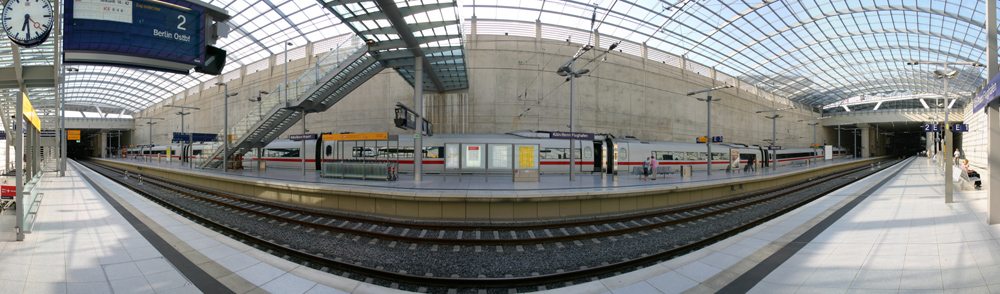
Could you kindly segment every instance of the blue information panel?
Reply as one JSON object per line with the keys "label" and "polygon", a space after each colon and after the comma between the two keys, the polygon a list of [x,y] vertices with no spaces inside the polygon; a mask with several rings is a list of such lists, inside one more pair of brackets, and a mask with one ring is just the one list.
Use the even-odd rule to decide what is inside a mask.
{"label": "blue information panel", "polygon": [[969,127],[968,124],[954,124],[950,125],[951,132],[967,132],[969,131]]}
{"label": "blue information panel", "polygon": [[768,146],[768,150],[782,150],[782,146]]}
{"label": "blue information panel", "polygon": [[550,138],[561,139],[573,139],[590,140],[594,140],[594,133],[566,132],[550,132]]}
{"label": "blue information panel", "polygon": [[316,140],[318,137],[318,135],[314,133],[310,133],[312,134],[295,134],[289,135],[289,139],[294,141],[309,140]]}
{"label": "blue information panel", "polygon": [[923,131],[926,132],[940,132],[941,130],[941,125],[939,124],[927,124],[923,125]]}
{"label": "blue information panel", "polygon": [[712,138],[712,142],[715,143],[722,143],[723,141],[723,136],[713,136]]}
{"label": "blue information panel", "polygon": [[204,38],[205,34],[206,9],[181,0],[144,1],[124,0],[65,0],[65,58],[68,63],[79,62],[116,64],[187,72],[192,66],[204,66],[206,43]]}

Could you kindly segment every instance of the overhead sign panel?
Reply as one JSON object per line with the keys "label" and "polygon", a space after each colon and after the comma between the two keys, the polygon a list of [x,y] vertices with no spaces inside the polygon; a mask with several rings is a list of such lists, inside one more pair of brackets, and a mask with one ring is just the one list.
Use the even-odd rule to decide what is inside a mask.
{"label": "overhead sign panel", "polygon": [[941,130],[941,125],[939,124],[927,124],[923,125],[923,131],[926,132],[940,132]]}
{"label": "overhead sign panel", "polygon": [[206,8],[182,0],[140,1],[126,0],[74,0],[65,2],[64,58],[67,63],[77,62],[121,65],[164,70],[186,74],[192,67],[205,65],[206,57]]}
{"label": "overhead sign panel", "polygon": [[989,103],[998,96],[997,89],[999,83],[1000,85],[1000,75],[997,75],[990,80],[985,86],[972,100],[974,113],[979,111],[985,107]]}
{"label": "overhead sign panel", "polygon": [[81,140],[81,131],[79,130],[67,130],[67,140]]}

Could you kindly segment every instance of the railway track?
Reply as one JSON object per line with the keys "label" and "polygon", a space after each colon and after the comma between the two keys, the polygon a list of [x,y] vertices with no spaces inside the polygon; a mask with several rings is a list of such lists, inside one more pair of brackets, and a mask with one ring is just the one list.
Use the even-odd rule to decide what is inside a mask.
{"label": "railway track", "polygon": [[[391,287],[415,291],[431,289],[435,291],[482,289],[506,293],[509,288],[521,291],[558,287],[637,268],[706,246],[788,211],[872,173],[867,166],[835,173],[782,187],[711,202],[668,210],[596,219],[524,224],[473,224],[419,223],[365,218],[295,207],[173,183],[153,177],[143,177],[141,187],[136,177],[110,167],[88,162],[90,168],[172,209],[244,241],[292,260],[340,274],[359,275],[353,278]],[[372,250],[401,254],[423,252],[431,258],[449,255],[443,259],[460,259],[467,253],[474,264],[438,263],[456,267],[451,273],[436,265],[433,271],[391,262],[375,262],[365,258],[347,258],[334,252],[317,252],[316,247],[288,241],[295,238],[248,229],[243,220],[256,222],[255,226],[268,226],[305,235],[317,235],[321,239],[351,240],[343,243],[380,248]],[[626,253],[567,263],[561,262],[548,270],[521,266],[511,271],[481,270],[470,273],[462,268],[487,266],[491,260],[497,264],[505,264],[506,255],[531,255],[520,259],[559,258],[565,252],[601,252],[605,250],[621,251],[622,244],[632,244]],[[697,235],[661,245],[644,239],[662,239],[671,235]],[[783,201],[789,203],[763,214],[755,212],[760,207]],[[734,223],[710,230],[701,230],[712,223],[722,223],[737,219]],[[810,195],[790,202],[784,199],[803,193]],[[760,215],[750,218],[742,217],[747,213]],[[419,259],[402,263],[421,263]],[[399,262],[406,258],[390,258]]]}

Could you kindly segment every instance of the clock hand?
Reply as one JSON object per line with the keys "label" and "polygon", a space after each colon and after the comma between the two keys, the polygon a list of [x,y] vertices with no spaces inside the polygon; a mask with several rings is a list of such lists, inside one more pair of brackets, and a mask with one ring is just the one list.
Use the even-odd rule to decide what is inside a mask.
{"label": "clock hand", "polygon": [[24,23],[22,27],[22,31],[28,30],[29,29],[28,24],[30,16],[31,15],[26,14]]}

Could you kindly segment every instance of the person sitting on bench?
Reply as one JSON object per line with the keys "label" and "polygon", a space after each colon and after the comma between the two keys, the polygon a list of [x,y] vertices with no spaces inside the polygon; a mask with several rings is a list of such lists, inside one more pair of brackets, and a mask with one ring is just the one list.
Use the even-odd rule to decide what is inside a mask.
{"label": "person sitting on bench", "polygon": [[[962,162],[961,167],[967,174],[970,179],[975,178],[980,178],[980,175],[969,167],[969,163],[967,159],[962,159],[961,162]],[[974,184],[977,189],[981,188],[981,180],[976,180]]]}

